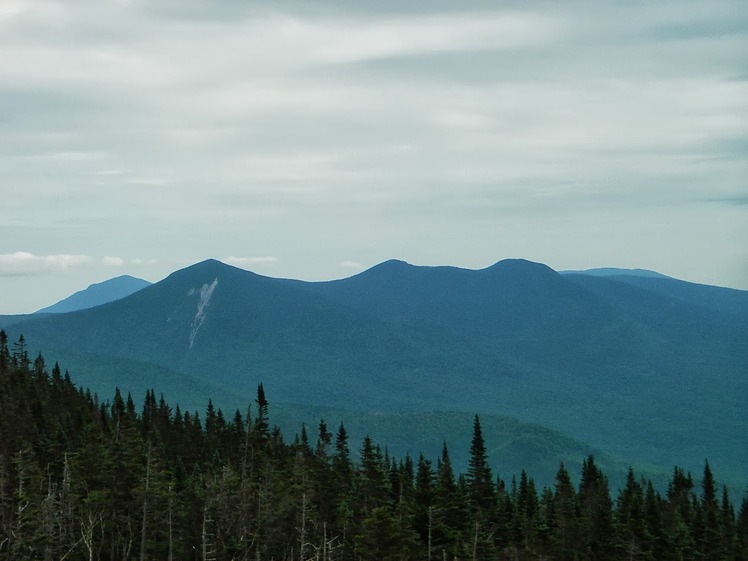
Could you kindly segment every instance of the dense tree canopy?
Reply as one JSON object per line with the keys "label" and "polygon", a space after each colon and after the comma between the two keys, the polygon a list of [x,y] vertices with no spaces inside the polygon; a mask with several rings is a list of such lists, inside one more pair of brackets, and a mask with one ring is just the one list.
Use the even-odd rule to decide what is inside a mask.
{"label": "dense tree canopy", "polygon": [[152,390],[146,393],[139,412],[131,396],[118,392],[106,402],[75,385],[56,363],[50,370],[41,355],[31,361],[22,338],[10,346],[3,331],[0,335],[0,560],[249,560],[424,560],[567,559],[748,560],[748,499],[743,497],[737,515],[726,488],[719,490],[708,462],[699,485],[677,466],[664,496],[631,469],[623,488],[612,498],[606,477],[590,455],[584,462],[578,488],[562,463],[554,486],[538,491],[532,478],[524,471],[508,485],[491,474],[478,416],[475,420],[469,471],[463,475],[453,473],[447,443],[435,462],[425,457],[396,459],[367,437],[354,454],[342,423],[334,436],[322,419],[313,443],[305,426],[290,444],[271,423],[271,410],[261,385],[253,405],[228,417],[209,400],[205,413],[182,412]]}

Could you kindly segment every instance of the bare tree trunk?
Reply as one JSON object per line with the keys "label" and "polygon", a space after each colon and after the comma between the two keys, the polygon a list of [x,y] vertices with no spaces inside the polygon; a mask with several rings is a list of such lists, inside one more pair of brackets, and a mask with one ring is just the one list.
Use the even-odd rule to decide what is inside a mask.
{"label": "bare tree trunk", "polygon": [[140,561],[145,561],[146,540],[147,526],[147,517],[148,497],[150,481],[151,459],[151,444],[149,440],[148,445],[146,461],[146,473],[144,489],[141,531],[140,556]]}
{"label": "bare tree trunk", "polygon": [[433,507],[429,505],[428,510],[428,540],[427,561],[431,561],[432,557],[432,527],[433,511]]}
{"label": "bare tree trunk", "polygon": [[216,554],[215,547],[211,539],[212,535],[209,530],[210,520],[208,516],[208,508],[206,504],[204,508],[202,530],[202,557],[203,561],[216,561]]}
{"label": "bare tree trunk", "polygon": [[172,494],[173,490],[170,483],[168,489],[169,494],[168,503],[168,561],[173,561],[173,498]]}
{"label": "bare tree trunk", "polygon": [[246,416],[246,428],[241,467],[240,499],[240,515],[241,533],[239,540],[244,550],[244,554],[243,558],[246,560],[249,553],[250,543],[250,531],[248,499],[251,479],[254,473],[248,473],[248,457],[251,448],[252,457],[249,459],[254,464],[254,450],[251,446],[250,442],[251,422],[251,406],[248,406]]}
{"label": "bare tree trunk", "polygon": [[306,521],[307,501],[307,497],[306,493],[302,493],[302,503],[301,507],[302,511],[301,527],[300,532],[300,561],[305,561],[306,532]]}
{"label": "bare tree trunk", "polygon": [[52,544],[55,540],[55,528],[57,520],[58,502],[56,498],[57,493],[56,486],[52,481],[50,466],[47,464],[47,492],[45,497],[42,501],[40,512],[42,518],[41,523],[44,537],[45,535],[43,557],[45,561],[52,561]]}
{"label": "bare tree trunk", "polygon": [[473,544],[473,548],[472,559],[473,561],[477,561],[477,550],[478,536],[478,532],[479,524],[477,520],[475,522],[475,526]]}
{"label": "bare tree trunk", "polygon": [[94,561],[95,548],[94,535],[94,531],[96,526],[101,523],[102,516],[99,512],[98,516],[89,511],[85,522],[81,522],[81,539],[85,547],[89,561]]}

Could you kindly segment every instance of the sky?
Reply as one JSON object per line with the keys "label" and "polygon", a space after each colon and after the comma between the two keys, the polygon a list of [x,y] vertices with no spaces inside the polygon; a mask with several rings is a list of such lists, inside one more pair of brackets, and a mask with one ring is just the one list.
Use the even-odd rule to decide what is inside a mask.
{"label": "sky", "polygon": [[744,1],[552,2],[419,2],[184,0],[0,0],[0,314],[31,313],[95,282],[126,274],[154,281],[202,259],[214,258],[267,276],[319,280],[348,277],[392,257],[420,265],[451,265],[479,270],[505,258],[522,257],[561,270],[600,267],[646,268],[694,282],[748,289],[748,13]]}

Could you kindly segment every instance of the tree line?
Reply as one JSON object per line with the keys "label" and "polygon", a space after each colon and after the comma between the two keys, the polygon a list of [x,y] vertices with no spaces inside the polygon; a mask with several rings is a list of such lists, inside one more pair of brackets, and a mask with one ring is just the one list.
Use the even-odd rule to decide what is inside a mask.
{"label": "tree line", "polygon": [[489,465],[479,417],[475,417],[467,472],[454,473],[446,442],[438,458],[394,458],[368,437],[353,451],[344,424],[329,428],[323,418],[312,436],[304,425],[290,443],[270,423],[268,402],[262,384],[251,407],[227,417],[209,401],[204,413],[182,411],[149,390],[139,411],[131,396],[117,392],[107,402],[78,387],[56,364],[49,370],[41,354],[31,360],[23,336],[10,346],[5,332],[0,330],[0,559],[59,561],[195,560],[315,561],[484,560],[748,560],[748,497],[744,497],[736,514],[726,487],[718,490],[708,462],[699,482],[677,466],[664,494],[630,470],[623,488],[612,494],[606,477],[591,455],[585,459],[577,487],[562,463],[553,486],[539,489],[525,471],[508,482],[494,476]]}

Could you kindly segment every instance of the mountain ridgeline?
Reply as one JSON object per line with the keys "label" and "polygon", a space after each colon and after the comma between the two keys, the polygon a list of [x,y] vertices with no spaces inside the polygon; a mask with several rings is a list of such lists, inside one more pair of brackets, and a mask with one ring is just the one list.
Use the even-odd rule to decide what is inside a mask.
{"label": "mountain ridgeline", "polygon": [[160,387],[183,406],[203,407],[206,396],[231,406],[248,401],[261,381],[278,401],[301,406],[387,412],[448,411],[506,415],[552,428],[651,471],[668,472],[678,461],[696,472],[706,457],[732,486],[743,487],[748,481],[745,405],[748,394],[748,292],[696,285],[658,276],[559,274],[546,266],[522,260],[505,260],[480,271],[447,267],[418,267],[392,260],[350,278],[327,282],[306,282],[265,277],[210,260],[182,270],[121,300],[71,313],[10,319],[4,327],[12,340],[22,334],[47,355],[65,363],[81,382],[107,395],[115,384],[142,395],[148,387]]}
{"label": "mountain ridgeline", "polygon": [[35,313],[65,313],[93,307],[126,297],[151,284],[147,281],[127,275],[123,275],[100,283],[96,283],[52,305],[39,310]]}

